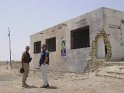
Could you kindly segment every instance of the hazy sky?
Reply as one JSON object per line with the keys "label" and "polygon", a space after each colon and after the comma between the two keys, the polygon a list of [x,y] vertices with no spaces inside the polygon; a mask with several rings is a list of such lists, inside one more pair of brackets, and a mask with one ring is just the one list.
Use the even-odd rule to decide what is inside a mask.
{"label": "hazy sky", "polygon": [[12,45],[12,51],[14,56],[12,56],[12,59],[16,59],[20,60],[22,52],[24,51],[25,46],[30,44],[30,35],[39,31],[43,31],[42,30],[55,25],[64,21],[66,21],[73,18],[78,16],[96,9],[100,7],[107,7],[119,10],[124,11],[124,0],[0,0],[0,60],[5,60],[9,59],[8,37],[7,35],[8,33],[8,27],[9,27],[11,31]]}

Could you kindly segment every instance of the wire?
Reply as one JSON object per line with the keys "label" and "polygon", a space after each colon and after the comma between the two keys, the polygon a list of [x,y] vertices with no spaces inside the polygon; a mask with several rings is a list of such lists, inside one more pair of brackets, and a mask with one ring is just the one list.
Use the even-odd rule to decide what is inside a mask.
{"label": "wire", "polygon": [[15,57],[13,52],[11,50],[11,54],[12,54],[14,60],[18,61],[19,60]]}

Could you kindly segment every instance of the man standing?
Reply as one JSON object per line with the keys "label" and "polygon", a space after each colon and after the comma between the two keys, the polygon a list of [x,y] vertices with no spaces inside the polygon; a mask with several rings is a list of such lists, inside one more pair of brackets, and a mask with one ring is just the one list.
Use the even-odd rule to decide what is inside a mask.
{"label": "man standing", "polygon": [[49,53],[47,49],[45,44],[43,44],[41,48],[42,48],[41,57],[40,58],[39,65],[41,69],[41,71],[43,82],[43,86],[40,88],[48,88],[49,86],[47,74],[48,72],[49,58]]}
{"label": "man standing", "polygon": [[29,46],[26,46],[25,50],[22,55],[21,64],[22,62],[22,67],[24,70],[22,81],[22,87],[27,87],[30,86],[26,84],[26,82],[29,72],[29,63],[31,62],[32,58],[30,57],[29,50],[30,50]]}

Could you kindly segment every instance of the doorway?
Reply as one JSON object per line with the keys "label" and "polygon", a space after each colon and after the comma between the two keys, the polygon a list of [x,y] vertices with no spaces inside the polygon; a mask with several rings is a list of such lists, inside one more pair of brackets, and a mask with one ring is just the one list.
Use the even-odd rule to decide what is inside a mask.
{"label": "doorway", "polygon": [[106,51],[105,47],[104,40],[102,36],[98,38],[97,43],[97,54],[96,55],[98,59],[105,59],[106,57],[106,53],[105,49]]}

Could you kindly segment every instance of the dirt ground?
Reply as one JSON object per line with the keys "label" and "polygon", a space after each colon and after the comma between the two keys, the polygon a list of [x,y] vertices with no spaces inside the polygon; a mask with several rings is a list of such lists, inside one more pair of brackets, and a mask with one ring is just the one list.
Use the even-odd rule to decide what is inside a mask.
{"label": "dirt ground", "polygon": [[40,71],[30,71],[30,74],[27,83],[32,87],[28,88],[22,88],[21,85],[21,80],[22,76],[19,72],[18,69],[10,70],[11,69],[6,69],[6,66],[4,65],[0,65],[0,93],[124,93],[124,66],[115,66],[103,67],[98,70],[98,71],[90,73],[84,74],[85,75],[71,73],[53,72],[49,72],[49,78],[50,88],[46,89],[41,88],[39,87],[43,84],[42,82],[41,75]]}

